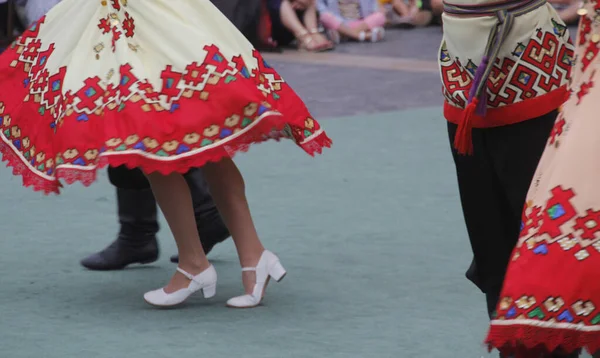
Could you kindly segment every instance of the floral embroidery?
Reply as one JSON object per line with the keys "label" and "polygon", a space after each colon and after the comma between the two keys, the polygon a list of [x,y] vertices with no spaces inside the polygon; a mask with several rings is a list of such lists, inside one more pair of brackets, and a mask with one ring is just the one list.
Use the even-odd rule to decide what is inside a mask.
{"label": "floral embroidery", "polygon": [[[76,82],[70,79],[69,88],[65,88],[65,78],[69,70],[65,65],[49,72],[48,61],[55,56],[55,44],[40,40],[40,30],[47,20],[43,17],[20,37],[4,55],[11,76],[21,82],[22,90],[0,95],[0,148],[12,165],[22,173],[34,173],[38,178],[29,179],[39,190],[56,191],[58,187],[57,177],[92,182],[96,167],[108,164],[136,166],[146,170],[177,171],[184,172],[192,167],[246,150],[250,144],[272,139],[290,138],[311,155],[330,145],[330,140],[311,117],[301,101],[276,71],[269,66],[256,50],[252,50],[252,68],[238,55],[227,58],[215,44],[203,45],[203,57],[180,68],[168,65],[158,74],[159,84],[138,76],[132,65],[126,62],[108,70],[105,74],[96,74]],[[136,23],[126,10],[127,2],[122,0],[101,3],[111,10],[107,16],[98,20],[98,32],[112,43],[112,51],[123,51],[117,45],[118,41],[130,40],[128,50],[136,51],[135,38]],[[22,119],[16,108],[37,112],[35,131],[30,121]],[[104,41],[93,46],[97,59],[105,49]],[[44,133],[45,142],[39,142],[39,133]],[[287,111],[292,117],[282,117]],[[126,127],[118,123],[127,121]]]}

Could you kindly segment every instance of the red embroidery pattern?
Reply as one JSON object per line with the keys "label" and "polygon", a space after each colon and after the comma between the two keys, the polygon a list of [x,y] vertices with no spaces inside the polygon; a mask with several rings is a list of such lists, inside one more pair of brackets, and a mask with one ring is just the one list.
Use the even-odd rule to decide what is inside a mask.
{"label": "red embroidery pattern", "polygon": [[[538,247],[556,243],[560,244],[567,234],[581,237],[581,229],[576,226],[564,227],[566,223],[570,223],[574,218],[576,221],[586,217],[587,213],[577,218],[577,213],[570,200],[575,196],[573,189],[564,189],[561,187],[556,187],[551,190],[551,196],[547,201],[545,207],[526,205],[523,214],[521,237],[517,245],[518,248],[525,244],[528,249],[534,250]],[[595,243],[584,240],[580,240],[577,244],[581,247],[582,252],[577,254],[583,259],[590,255],[587,248]],[[570,250],[575,246],[569,245],[561,245],[566,249]],[[517,252],[515,259],[521,254]],[[566,238],[568,242],[572,239]]]}
{"label": "red embroidery pattern", "polygon": [[[558,146],[559,139],[568,130],[569,123],[583,117],[587,120],[590,113],[582,114],[581,110],[570,110],[583,102],[594,87],[600,40],[600,1],[585,1],[583,9],[586,15],[581,18],[576,61],[573,71],[570,100],[565,104],[566,112],[561,111],[547,142],[555,147],[547,149],[533,184],[531,198],[535,200],[546,199],[543,205],[526,204],[522,217],[521,234],[508,269],[500,301],[486,341],[490,348],[497,348],[507,356],[522,357],[549,356],[549,352],[569,353],[582,348],[593,354],[600,353],[600,296],[598,288],[600,263],[600,207],[589,195],[595,182],[582,178],[589,175],[582,166],[565,176],[548,192],[539,187],[542,181],[556,183],[559,174],[571,169],[563,166],[563,161],[572,160],[584,165],[594,159],[592,154],[574,150],[570,143],[562,148]],[[569,159],[555,153],[566,147],[570,150]],[[598,100],[590,96],[589,101]]]}
{"label": "red embroidery pattern", "polygon": [[[488,99],[488,107],[496,108],[511,104],[545,94],[567,84],[573,57],[573,46],[568,37],[562,25],[554,22],[554,32],[546,31],[537,31],[527,44],[518,44],[510,57],[497,58],[487,83]],[[443,92],[447,101],[458,107],[464,107],[470,87],[477,66],[470,61],[465,66],[457,59],[453,57],[443,43],[440,54],[441,72],[443,84]]]}
{"label": "red embroidery pattern", "polygon": [[550,145],[554,145],[558,143],[558,139],[563,133],[566,122],[564,118],[562,111],[558,116],[556,121],[551,132],[549,142]]}
{"label": "red embroidery pattern", "polygon": [[[507,274],[507,280],[492,324],[492,328],[486,340],[490,346],[498,348],[506,354],[512,354],[526,348],[524,355],[528,357],[538,350],[552,352],[559,347],[570,352],[579,348],[586,347],[594,351],[600,349],[600,300],[595,295],[594,283],[585,281],[580,275],[588,270],[596,270],[595,261],[600,259],[600,210],[588,209],[583,212],[578,212],[571,201],[578,196],[574,189],[557,186],[551,190],[551,194],[544,207],[527,205],[524,212],[521,236]],[[551,275],[557,272],[563,281],[552,282],[540,273]],[[539,262],[536,266],[529,263],[546,259],[549,263]],[[575,268],[574,263],[592,265]],[[574,273],[571,278],[567,275],[572,269]],[[530,272],[524,270],[537,270],[527,277]],[[569,253],[573,255],[564,257]]]}
{"label": "red embroidery pattern", "polygon": [[[160,74],[161,86],[153,86],[147,79],[139,78],[130,64],[126,63],[114,68],[103,78],[96,76],[83,79],[79,88],[65,91],[63,85],[68,68],[63,66],[51,74],[45,66],[55,51],[55,44],[45,44],[37,38],[46,19],[42,18],[7,50],[0,59],[0,67],[5,66],[4,74],[15,88],[8,93],[0,91],[0,149],[16,173],[24,175],[24,184],[48,192],[58,192],[60,177],[70,183],[78,179],[88,186],[95,178],[95,169],[107,164],[140,167],[146,171],[182,172],[248,149],[249,145],[271,139],[290,138],[312,156],[332,143],[294,92],[264,60],[256,50],[252,52],[257,65],[250,70],[240,56],[226,58],[216,45],[205,45],[206,56],[179,69],[167,65]],[[134,35],[134,22],[125,11],[122,32],[114,21],[122,17],[112,14],[98,23],[100,31],[114,42]],[[125,2],[111,1],[112,9],[124,12]]]}
{"label": "red embroidery pattern", "polygon": [[595,73],[595,71],[593,71],[588,81],[581,84],[579,89],[576,94],[577,98],[577,100],[576,104],[579,105],[584,97],[588,94],[590,90],[594,85],[593,76]]}

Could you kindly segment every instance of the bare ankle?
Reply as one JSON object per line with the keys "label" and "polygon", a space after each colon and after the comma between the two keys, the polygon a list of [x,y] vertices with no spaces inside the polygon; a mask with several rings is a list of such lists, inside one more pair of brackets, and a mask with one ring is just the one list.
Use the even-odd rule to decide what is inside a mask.
{"label": "bare ankle", "polygon": [[210,262],[207,260],[201,260],[196,257],[192,258],[185,258],[180,255],[179,262],[178,266],[183,270],[193,274],[197,274],[204,271],[210,267]]}
{"label": "bare ankle", "polygon": [[261,255],[264,253],[265,249],[262,245],[256,247],[251,250],[249,250],[242,255],[240,255],[240,265],[243,267],[255,267],[260,259]]}

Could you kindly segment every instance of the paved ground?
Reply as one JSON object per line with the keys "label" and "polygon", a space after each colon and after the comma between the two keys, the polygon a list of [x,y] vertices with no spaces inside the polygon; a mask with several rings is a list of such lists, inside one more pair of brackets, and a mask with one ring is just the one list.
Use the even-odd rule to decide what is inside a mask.
{"label": "paved ground", "polygon": [[438,26],[414,30],[397,30],[389,31],[386,43],[342,44],[335,52],[320,54],[304,54],[293,51],[286,52],[282,55],[265,55],[269,62],[275,65],[301,96],[318,118],[393,111],[414,108],[440,106],[442,100],[440,80],[436,65],[437,51],[441,37],[441,32]]}
{"label": "paved ground", "polygon": [[159,311],[145,306],[141,294],[164,283],[174,269],[166,257],[175,249],[170,235],[163,229],[160,237],[165,254],[156,265],[110,273],[86,272],[78,266],[78,258],[107,244],[116,230],[114,192],[104,177],[90,189],[74,184],[59,197],[44,197],[23,188],[7,169],[0,170],[0,217],[3,221],[0,244],[0,358],[89,358],[234,357],[259,358],[368,357],[479,358],[488,355],[481,344],[486,328],[485,307],[479,292],[462,277],[470,258],[457,197],[455,179],[442,119],[439,75],[431,70],[440,36],[439,28],[390,32],[388,43],[345,46],[333,54],[310,56],[289,52],[280,57],[268,55],[270,61],[298,91],[335,141],[334,148],[314,160],[288,144],[262,144],[237,160],[246,176],[253,213],[265,243],[280,255],[290,274],[282,284],[270,286],[265,306],[254,310],[237,311],[224,308],[225,299],[240,292],[239,269],[231,242],[219,246],[211,256],[221,277],[217,297],[206,302],[197,297],[181,310]]}

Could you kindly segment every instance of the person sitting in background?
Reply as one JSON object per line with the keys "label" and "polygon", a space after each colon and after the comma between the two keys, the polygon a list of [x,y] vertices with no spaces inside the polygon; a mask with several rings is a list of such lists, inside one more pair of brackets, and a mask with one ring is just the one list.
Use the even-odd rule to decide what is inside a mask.
{"label": "person sitting in background", "polygon": [[299,50],[314,52],[318,52],[330,50],[334,47],[333,43],[326,38],[319,30],[316,5],[315,0],[266,0],[271,19],[272,27],[272,37],[279,46],[289,46],[295,39]]}
{"label": "person sitting in background", "polygon": [[428,26],[434,23],[441,24],[441,15],[443,12],[443,0],[380,0],[380,2],[386,5],[388,17],[388,23],[393,26],[403,25],[407,25],[411,27],[419,27]]}
{"label": "person sitting in background", "polygon": [[379,5],[378,0],[317,0],[317,9],[320,15],[321,22],[328,31],[329,36],[335,43],[339,43],[341,38],[353,40],[361,42],[367,41],[376,42],[383,40],[385,35],[384,27],[386,19],[383,7]]}
{"label": "person sitting in background", "polygon": [[24,26],[28,27],[35,21],[36,21],[46,14],[48,11],[58,4],[62,0],[15,0],[16,7],[16,11],[20,19]]}
{"label": "person sitting in background", "polygon": [[272,34],[272,23],[271,18],[267,4],[266,0],[260,0],[260,10],[257,29],[257,36],[258,40],[255,46],[259,52],[282,52],[282,48],[278,46],[277,42],[273,39]]}
{"label": "person sitting in background", "polygon": [[577,13],[578,9],[581,7],[582,1],[578,0],[550,0],[548,1],[558,13],[562,21],[568,25],[572,25],[576,24],[580,17]]}
{"label": "person sitting in background", "polygon": [[6,0],[0,0],[0,22],[1,20],[0,27],[0,53],[4,52],[5,49],[9,46],[13,39],[13,34],[10,33],[13,32],[14,34],[14,25],[9,25],[8,16],[9,18],[10,14]]}

